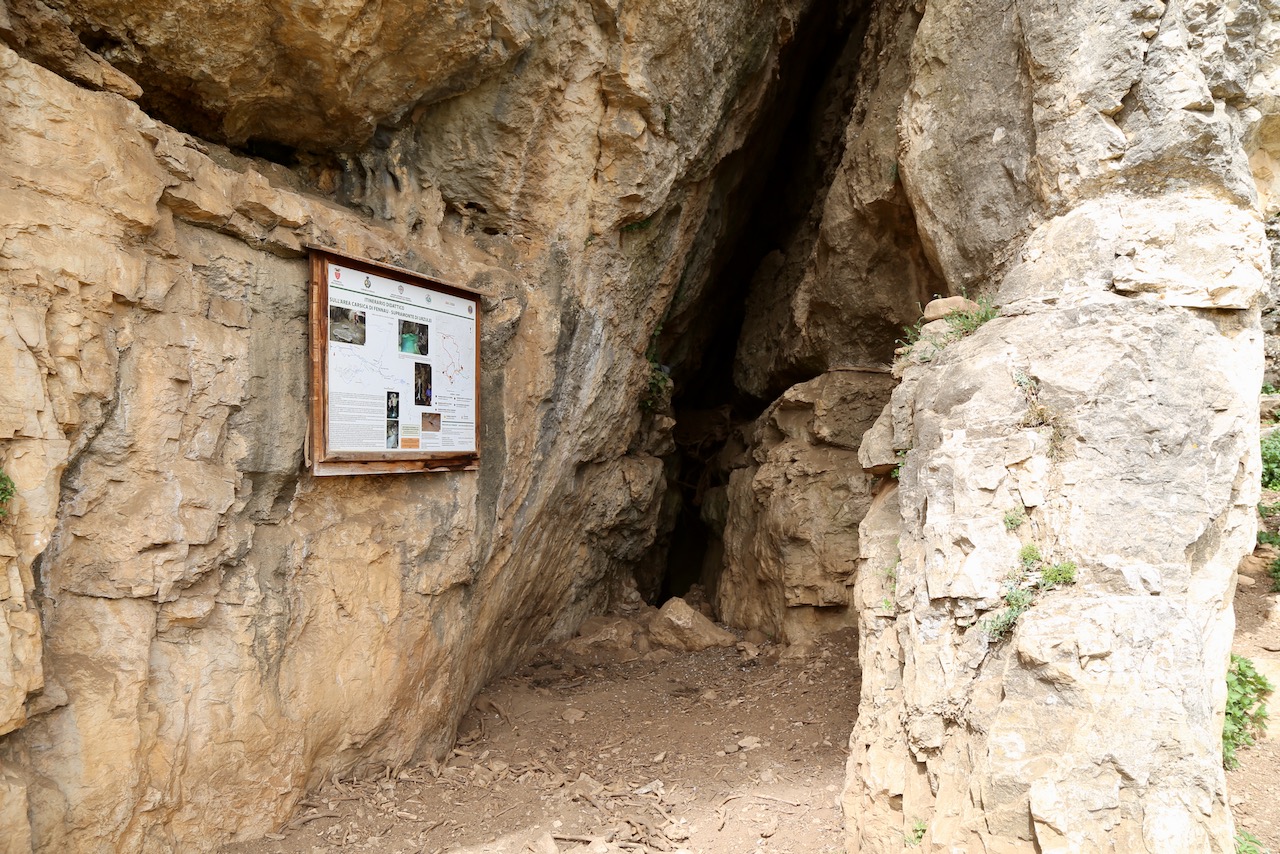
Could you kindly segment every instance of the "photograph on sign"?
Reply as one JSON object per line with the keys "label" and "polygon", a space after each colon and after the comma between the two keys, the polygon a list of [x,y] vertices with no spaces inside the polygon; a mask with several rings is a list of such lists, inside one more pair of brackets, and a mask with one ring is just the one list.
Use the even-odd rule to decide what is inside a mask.
{"label": "photograph on sign", "polygon": [[313,250],[319,257],[313,264],[313,276],[322,277],[313,313],[328,329],[313,328],[323,343],[323,351],[313,351],[313,378],[322,386],[314,396],[313,433],[319,434],[317,461],[384,461],[474,457],[477,453],[478,400],[477,355],[479,301],[476,295],[405,272],[403,276],[377,265]]}

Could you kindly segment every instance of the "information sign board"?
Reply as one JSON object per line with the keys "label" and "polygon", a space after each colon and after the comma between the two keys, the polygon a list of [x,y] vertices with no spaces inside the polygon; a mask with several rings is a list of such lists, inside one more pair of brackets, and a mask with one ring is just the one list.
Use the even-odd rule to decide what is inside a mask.
{"label": "information sign board", "polygon": [[476,293],[408,271],[311,246],[311,361],[312,395],[310,445],[313,472],[318,475],[387,473],[475,468],[478,463],[480,299]]}

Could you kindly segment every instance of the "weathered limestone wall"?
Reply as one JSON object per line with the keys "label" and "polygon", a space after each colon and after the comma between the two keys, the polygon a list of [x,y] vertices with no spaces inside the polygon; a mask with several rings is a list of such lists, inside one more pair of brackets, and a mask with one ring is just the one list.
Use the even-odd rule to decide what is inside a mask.
{"label": "weathered limestone wall", "polygon": [[712,497],[710,506],[726,508],[720,536],[725,550],[714,594],[719,618],[732,625],[762,629],[771,636],[793,643],[858,623],[852,603],[854,572],[859,555],[858,524],[869,508],[876,477],[859,469],[856,448],[887,400],[894,381],[889,374],[866,370],[839,370],[792,387],[758,419],[751,437],[750,463],[732,471],[722,496]]}
{"label": "weathered limestone wall", "polygon": [[[1262,378],[1261,293],[1270,266],[1258,196],[1247,155],[1269,99],[1254,94],[1272,53],[1254,39],[1274,29],[1275,9],[1267,4],[1096,0],[1067,9],[1043,3],[957,3],[935,0],[926,6],[910,51],[911,81],[901,113],[901,174],[927,251],[951,291],[964,287],[992,296],[1002,315],[929,360],[913,352],[880,429],[865,441],[907,454],[898,483],[885,482],[862,526],[857,598],[862,617],[863,694],[845,790],[851,851],[899,851],[916,821],[927,823],[922,849],[981,851],[1232,851],[1233,843],[1219,749],[1235,566],[1253,544],[1257,477],[1256,394]],[[1078,564],[1077,583],[1040,594],[1004,642],[993,641],[983,623],[997,614],[1023,545],[1034,542],[1048,559]],[[1027,522],[1010,530],[1008,512],[1026,514]]]}
{"label": "weathered limestone wall", "polygon": [[[423,106],[420,87],[404,95],[406,122],[327,166],[321,157],[295,171],[239,157],[159,123],[118,93],[88,91],[0,46],[0,456],[19,493],[0,529],[4,616],[0,623],[0,832],[8,851],[198,851],[272,830],[312,783],[330,774],[442,752],[476,690],[533,645],[572,632],[651,543],[662,483],[661,434],[637,404],[649,376],[645,349],[677,287],[698,289],[707,275],[696,247],[740,173],[721,168],[767,105],[780,54],[807,3],[746,2],[706,8],[668,4],[549,4],[509,56],[459,60],[458,68],[500,68],[454,99]],[[306,399],[306,241],[418,269],[484,293],[482,465],[479,473],[314,480],[301,471]],[[276,95],[241,105],[226,139],[272,133]],[[191,61],[223,45],[221,29],[199,27],[200,7],[183,28]],[[191,111],[234,112],[215,92],[191,88]],[[456,73],[415,83],[451,87]],[[353,144],[369,129],[352,117]],[[495,30],[486,12],[471,29]]]}

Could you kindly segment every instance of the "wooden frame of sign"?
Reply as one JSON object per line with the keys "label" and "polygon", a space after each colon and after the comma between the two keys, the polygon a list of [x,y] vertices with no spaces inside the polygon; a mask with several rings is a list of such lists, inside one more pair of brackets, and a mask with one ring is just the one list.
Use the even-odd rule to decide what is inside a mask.
{"label": "wooden frame of sign", "polygon": [[478,293],[393,266],[345,255],[324,247],[308,246],[310,266],[310,361],[311,401],[307,459],[315,476],[471,470],[478,469],[480,405],[479,366],[481,307]]}

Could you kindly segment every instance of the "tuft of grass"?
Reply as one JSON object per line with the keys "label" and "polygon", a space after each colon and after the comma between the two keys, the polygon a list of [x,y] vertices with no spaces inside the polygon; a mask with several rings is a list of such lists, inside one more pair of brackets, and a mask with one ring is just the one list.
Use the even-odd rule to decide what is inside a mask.
{"label": "tuft of grass", "polygon": [[[932,335],[926,340],[922,340],[922,330],[925,324],[922,318],[912,325],[904,328],[904,338],[897,341],[903,351],[897,358],[903,361],[912,360],[923,363],[929,362],[949,344],[970,335],[983,325],[999,315],[999,309],[987,295],[977,297],[975,308],[951,312],[943,318],[948,328],[944,335]],[[962,295],[967,297],[967,293],[962,291]],[[925,349],[924,345],[929,345],[929,349]]]}
{"label": "tuft of grass", "polygon": [[1280,430],[1261,440],[1262,472],[1262,486],[1267,489],[1272,490],[1280,489]]}
{"label": "tuft of grass", "polygon": [[1270,565],[1268,569],[1268,574],[1272,581],[1272,592],[1280,592],[1280,558],[1276,558]]}
{"label": "tuft of grass", "polygon": [[999,308],[993,304],[988,296],[983,295],[976,298],[976,308],[956,311],[946,315],[945,319],[952,333],[959,338],[971,334],[983,325],[999,315]]}
{"label": "tuft of grass", "polygon": [[1019,553],[1019,561],[1024,570],[1032,570],[1039,566],[1043,561],[1039,548],[1035,543],[1027,543],[1021,549]]}
{"label": "tuft of grass", "polygon": [[1006,530],[1011,532],[1017,530],[1027,521],[1027,516],[1023,507],[1006,511],[1003,519]]}
{"label": "tuft of grass", "polygon": [[1230,666],[1226,677],[1228,693],[1223,732],[1223,762],[1226,769],[1238,768],[1237,750],[1254,745],[1257,736],[1266,729],[1268,715],[1265,699],[1274,689],[1270,682],[1258,672],[1250,659],[1232,653]]}

